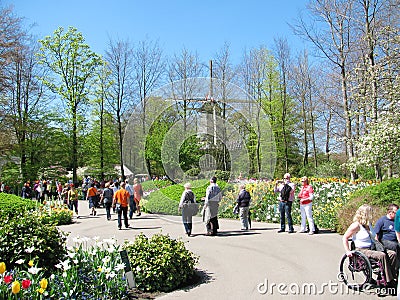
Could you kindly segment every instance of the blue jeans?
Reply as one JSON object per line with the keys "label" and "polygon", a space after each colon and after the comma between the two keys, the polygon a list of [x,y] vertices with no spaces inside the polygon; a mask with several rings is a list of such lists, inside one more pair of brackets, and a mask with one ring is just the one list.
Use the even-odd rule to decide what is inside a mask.
{"label": "blue jeans", "polygon": [[111,210],[112,202],[105,202],[104,205],[106,210],[107,220],[110,220],[111,218]]}
{"label": "blue jeans", "polygon": [[280,220],[281,230],[285,230],[285,214],[289,222],[288,223],[289,231],[293,231],[294,230],[293,225],[292,217],[291,215],[292,201],[283,202],[281,201],[279,202]]}

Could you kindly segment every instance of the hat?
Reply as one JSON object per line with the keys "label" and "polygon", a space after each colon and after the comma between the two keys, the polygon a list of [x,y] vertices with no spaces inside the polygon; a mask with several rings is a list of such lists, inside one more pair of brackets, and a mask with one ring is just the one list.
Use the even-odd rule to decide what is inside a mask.
{"label": "hat", "polygon": [[188,189],[192,188],[191,187],[191,183],[189,182],[188,182],[184,184],[184,187]]}

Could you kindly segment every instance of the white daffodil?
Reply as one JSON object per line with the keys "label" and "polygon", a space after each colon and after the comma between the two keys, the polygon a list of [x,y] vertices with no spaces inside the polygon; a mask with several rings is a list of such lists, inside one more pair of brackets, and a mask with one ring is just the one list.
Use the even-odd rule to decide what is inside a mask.
{"label": "white daffodil", "polygon": [[105,256],[102,260],[102,261],[104,264],[108,263],[111,259],[111,257],[109,256]]}
{"label": "white daffodil", "polygon": [[35,247],[33,246],[31,247],[29,247],[26,249],[25,250],[26,253],[32,253],[34,251]]}
{"label": "white daffodil", "polygon": [[17,262],[15,263],[20,265],[24,263],[24,259],[20,259],[16,261]]}
{"label": "white daffodil", "polygon": [[125,264],[123,263],[119,263],[121,264],[117,264],[115,267],[115,271],[117,271],[117,272],[124,269],[125,268]]}
{"label": "white daffodil", "polygon": [[116,273],[112,271],[112,272],[106,274],[106,279],[113,278],[116,276]]}
{"label": "white daffodil", "polygon": [[30,267],[28,270],[29,273],[34,274],[34,275],[39,273],[40,270],[42,270],[42,268],[38,268],[33,266],[34,267]]}

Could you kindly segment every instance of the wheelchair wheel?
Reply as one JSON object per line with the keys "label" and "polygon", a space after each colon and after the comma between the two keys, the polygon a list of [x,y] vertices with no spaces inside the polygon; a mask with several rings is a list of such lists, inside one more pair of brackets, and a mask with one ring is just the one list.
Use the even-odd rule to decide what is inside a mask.
{"label": "wheelchair wheel", "polygon": [[366,256],[362,253],[358,251],[354,251],[352,257],[348,257],[346,254],[342,257],[340,265],[340,272],[337,278],[345,283],[350,289],[357,290],[362,290],[366,283],[371,282],[372,274],[372,268],[370,262]]}

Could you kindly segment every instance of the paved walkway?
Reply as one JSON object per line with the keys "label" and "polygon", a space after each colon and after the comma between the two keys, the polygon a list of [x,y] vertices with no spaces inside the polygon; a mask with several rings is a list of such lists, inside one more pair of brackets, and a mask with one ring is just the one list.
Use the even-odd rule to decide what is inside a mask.
{"label": "paved walkway", "polygon": [[[344,252],[341,243],[341,236],[335,233],[321,231],[318,235],[277,233],[278,224],[274,224],[254,222],[251,230],[245,232],[240,230],[239,220],[232,220],[220,219],[220,234],[215,237],[204,236],[205,227],[199,218],[195,218],[192,237],[187,237],[184,233],[184,229],[180,216],[168,216],[144,214],[140,217],[135,216],[130,222],[130,228],[118,230],[116,218],[114,213],[110,222],[106,220],[105,209],[98,209],[97,216],[89,216],[88,202],[84,201],[79,201],[81,218],[71,225],[61,226],[62,231],[71,232],[69,242],[77,235],[91,237],[98,236],[102,239],[114,237],[121,243],[125,240],[132,240],[141,232],[148,236],[158,233],[168,234],[173,238],[180,238],[186,243],[186,247],[200,257],[197,267],[205,273],[208,278],[206,282],[192,288],[173,292],[159,297],[164,300],[175,299],[306,299],[314,298],[323,299],[377,299],[377,295],[355,294],[338,281],[337,277],[340,260]],[[310,285],[316,288],[315,295],[311,296],[308,293]],[[395,297],[388,296],[384,299],[395,299]],[[300,292],[304,287],[306,292]]]}

